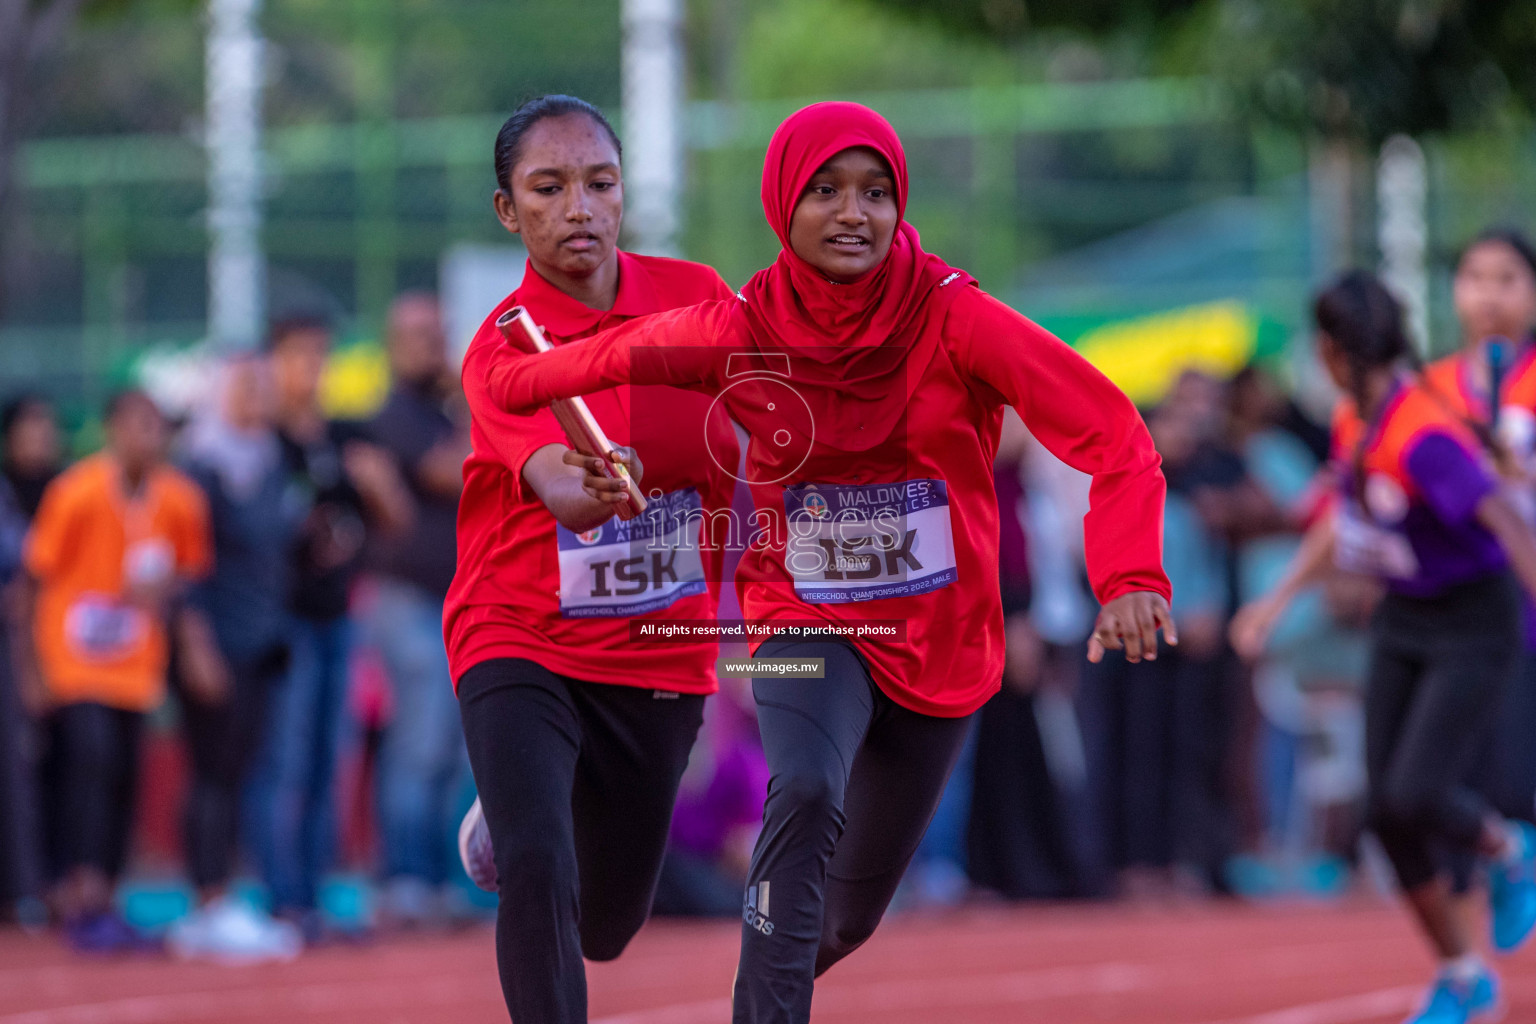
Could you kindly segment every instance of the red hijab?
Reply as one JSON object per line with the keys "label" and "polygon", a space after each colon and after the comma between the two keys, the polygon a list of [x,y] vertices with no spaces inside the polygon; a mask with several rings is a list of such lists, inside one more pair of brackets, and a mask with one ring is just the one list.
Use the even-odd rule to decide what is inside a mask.
{"label": "red hijab", "polygon": [[[904,218],[908,188],[905,154],[893,127],[875,111],[853,102],[821,102],[802,109],[781,123],[768,146],[761,189],[766,218],[783,246],[774,264],[754,275],[741,292],[744,302],[737,305],[757,348],[790,355],[791,382],[810,405],[818,439],[835,448],[859,452],[885,441],[899,421],[912,394],[937,349],[947,304],[975,279],[922,250],[918,233]],[[833,156],[852,147],[867,147],[880,154],[891,170],[899,220],[888,256],[874,269],[853,283],[834,283],[791,250],[789,239],[790,219],[811,177]]]}

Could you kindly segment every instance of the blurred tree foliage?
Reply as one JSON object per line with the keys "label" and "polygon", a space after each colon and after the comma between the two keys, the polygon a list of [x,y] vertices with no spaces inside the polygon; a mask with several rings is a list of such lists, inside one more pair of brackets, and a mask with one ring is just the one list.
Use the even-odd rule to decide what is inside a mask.
{"label": "blurred tree foliage", "polygon": [[1198,6],[1201,0],[879,0],[883,5],[909,11],[950,29],[981,34],[1000,40],[1016,40],[1036,29],[1062,28],[1104,33],[1123,30],[1127,27],[1155,27]]}
{"label": "blurred tree foliage", "polygon": [[1416,134],[1483,127],[1515,103],[1536,110],[1536,6],[1525,0],[1299,0],[1285,4],[1228,1],[1219,5],[1208,48],[1214,67],[1238,86],[1255,108],[1286,125],[1311,129],[1323,135],[1358,138],[1373,144],[1396,132]]}
{"label": "blurred tree foliage", "polygon": [[1040,29],[1071,29],[1103,39],[1140,36],[1161,70],[1182,74],[1211,72],[1226,80],[1251,112],[1289,128],[1374,144],[1397,132],[1416,134],[1484,127],[1516,106],[1536,111],[1536,4],[1528,0],[874,0],[880,4],[959,31],[1004,42],[1016,41]]}

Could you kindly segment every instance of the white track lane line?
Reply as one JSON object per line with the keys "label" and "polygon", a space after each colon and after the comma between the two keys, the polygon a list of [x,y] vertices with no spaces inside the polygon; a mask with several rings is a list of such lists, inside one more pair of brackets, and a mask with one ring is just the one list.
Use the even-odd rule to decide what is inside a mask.
{"label": "white track lane line", "polygon": [[[226,989],[127,997],[42,1010],[0,1015],[0,1024],[153,1024],[216,1015],[247,1017],[322,1011],[341,1007],[398,1006],[401,999],[442,1005],[460,1001],[485,980],[480,974],[446,978],[401,980],[381,985],[376,981],[328,982],[274,989]],[[939,1010],[961,1006],[1013,1005],[1071,996],[1142,991],[1165,986],[1181,973],[1176,965],[1112,962],[1028,970],[994,975],[889,980],[828,988],[817,995],[815,1005],[821,1012],[928,1009]],[[1352,1024],[1411,1008],[1419,987],[1399,987],[1219,1021],[1212,1024]],[[715,1024],[729,1013],[729,999],[719,998],[622,1013],[592,1020],[592,1024]]]}
{"label": "white track lane line", "polygon": [[[994,975],[890,980],[826,988],[816,994],[814,1007],[819,1013],[856,1011],[932,1009],[941,1010],[970,1005],[1010,1005],[1077,995],[1120,993],[1155,987],[1167,980],[1167,971],[1145,964],[1114,962],[1105,964],[1049,968]],[[729,1000],[722,998],[691,1003],[670,1005],[594,1019],[590,1024],[715,1024],[731,1012]]]}
{"label": "white track lane line", "polygon": [[292,986],[265,986],[258,988],[227,988],[125,997],[39,1010],[0,1014],[0,1024],[168,1024],[175,1021],[253,1019],[265,1022],[290,1016],[302,1021],[305,1015],[347,1009],[387,1011],[405,1005],[415,1009],[466,1003],[466,993],[481,991],[492,997],[499,994],[487,987],[484,973],[379,981],[331,982]]}
{"label": "white track lane line", "polygon": [[1423,991],[1423,986],[1400,986],[1324,1001],[1300,1005],[1238,1018],[1232,1018],[1210,1024],[1352,1024],[1411,1011]]}

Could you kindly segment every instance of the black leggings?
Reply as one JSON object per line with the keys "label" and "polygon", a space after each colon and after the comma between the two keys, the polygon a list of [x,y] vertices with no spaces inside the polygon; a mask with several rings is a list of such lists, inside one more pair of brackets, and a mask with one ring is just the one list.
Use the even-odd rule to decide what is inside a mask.
{"label": "black leggings", "polygon": [[1423,599],[1388,594],[1372,619],[1372,645],[1366,692],[1366,750],[1369,787],[1368,823],[1380,840],[1404,889],[1412,890],[1434,879],[1448,854],[1463,856],[1476,852],[1484,822],[1496,814],[1472,783],[1522,651],[1517,585],[1507,573],[1457,586],[1439,597]]}
{"label": "black leggings", "polygon": [[180,697],[184,733],[192,769],[183,815],[184,843],[191,882],[200,889],[223,885],[230,881],[237,844],[241,794],[255,756],[264,739],[271,693],[288,667],[288,649],[278,647],[259,657],[230,661],[231,691],[224,702],[211,706],[190,695],[173,672],[173,683]]}
{"label": "black leggings", "polygon": [[825,678],[755,677],[753,687],[770,779],[762,831],[753,855],[743,916],[742,947],[733,1004],[735,1024],[802,1024],[809,1022],[813,979],[865,942],[877,926],[922,838],[965,741],[969,718],[936,718],[903,708],[879,690],[855,648],[843,642],[770,640],[758,648],[758,658],[824,658]]}
{"label": "black leggings", "polygon": [[647,919],[659,876],[678,786],[703,717],[704,697],[573,680],[526,659],[495,659],[472,666],[460,679],[458,693],[470,761],[490,833],[499,879],[497,961],[506,1004],[513,1024],[587,1024],[587,991],[582,957],[602,961],[616,958]]}
{"label": "black leggings", "polygon": [[136,801],[140,747],[145,715],[89,702],[63,705],[52,712],[48,721],[48,748],[44,769],[49,812],[50,862],[56,879],[77,868],[92,868],[114,881],[120,875],[127,858]]}

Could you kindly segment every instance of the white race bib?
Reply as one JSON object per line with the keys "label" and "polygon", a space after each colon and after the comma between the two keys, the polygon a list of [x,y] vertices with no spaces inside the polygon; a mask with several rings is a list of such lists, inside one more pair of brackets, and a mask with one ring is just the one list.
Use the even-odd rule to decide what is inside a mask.
{"label": "white race bib", "polygon": [[1536,490],[1530,481],[1536,478],[1536,415],[1531,410],[1518,406],[1506,405],[1501,408],[1497,436],[1525,472],[1527,478],[1517,483],[1505,482],[1504,491],[1528,526],[1536,526]]}
{"label": "white race bib", "polygon": [[943,480],[920,479],[890,484],[853,485],[813,484],[784,490],[784,500],[789,532],[784,559],[799,597],[810,604],[834,604],[915,595],[943,588],[958,579],[946,485]]}
{"label": "white race bib", "polygon": [[1335,544],[1335,562],[1338,568],[1347,572],[1408,581],[1418,574],[1419,564],[1407,537],[1401,533],[1384,527],[1363,517],[1350,502],[1341,504],[1336,523]]}
{"label": "white race bib", "polygon": [[143,642],[149,628],[147,615],[138,608],[121,604],[109,596],[95,593],[83,593],[69,607],[65,616],[65,635],[72,650],[81,660],[91,662],[110,662],[125,656]]}
{"label": "white race bib", "polygon": [[680,598],[707,592],[699,542],[702,520],[702,502],[696,489],[688,488],[650,499],[645,513],[625,522],[616,518],[591,531],[579,535],[557,524],[561,615],[566,618],[629,617],[664,609]]}

